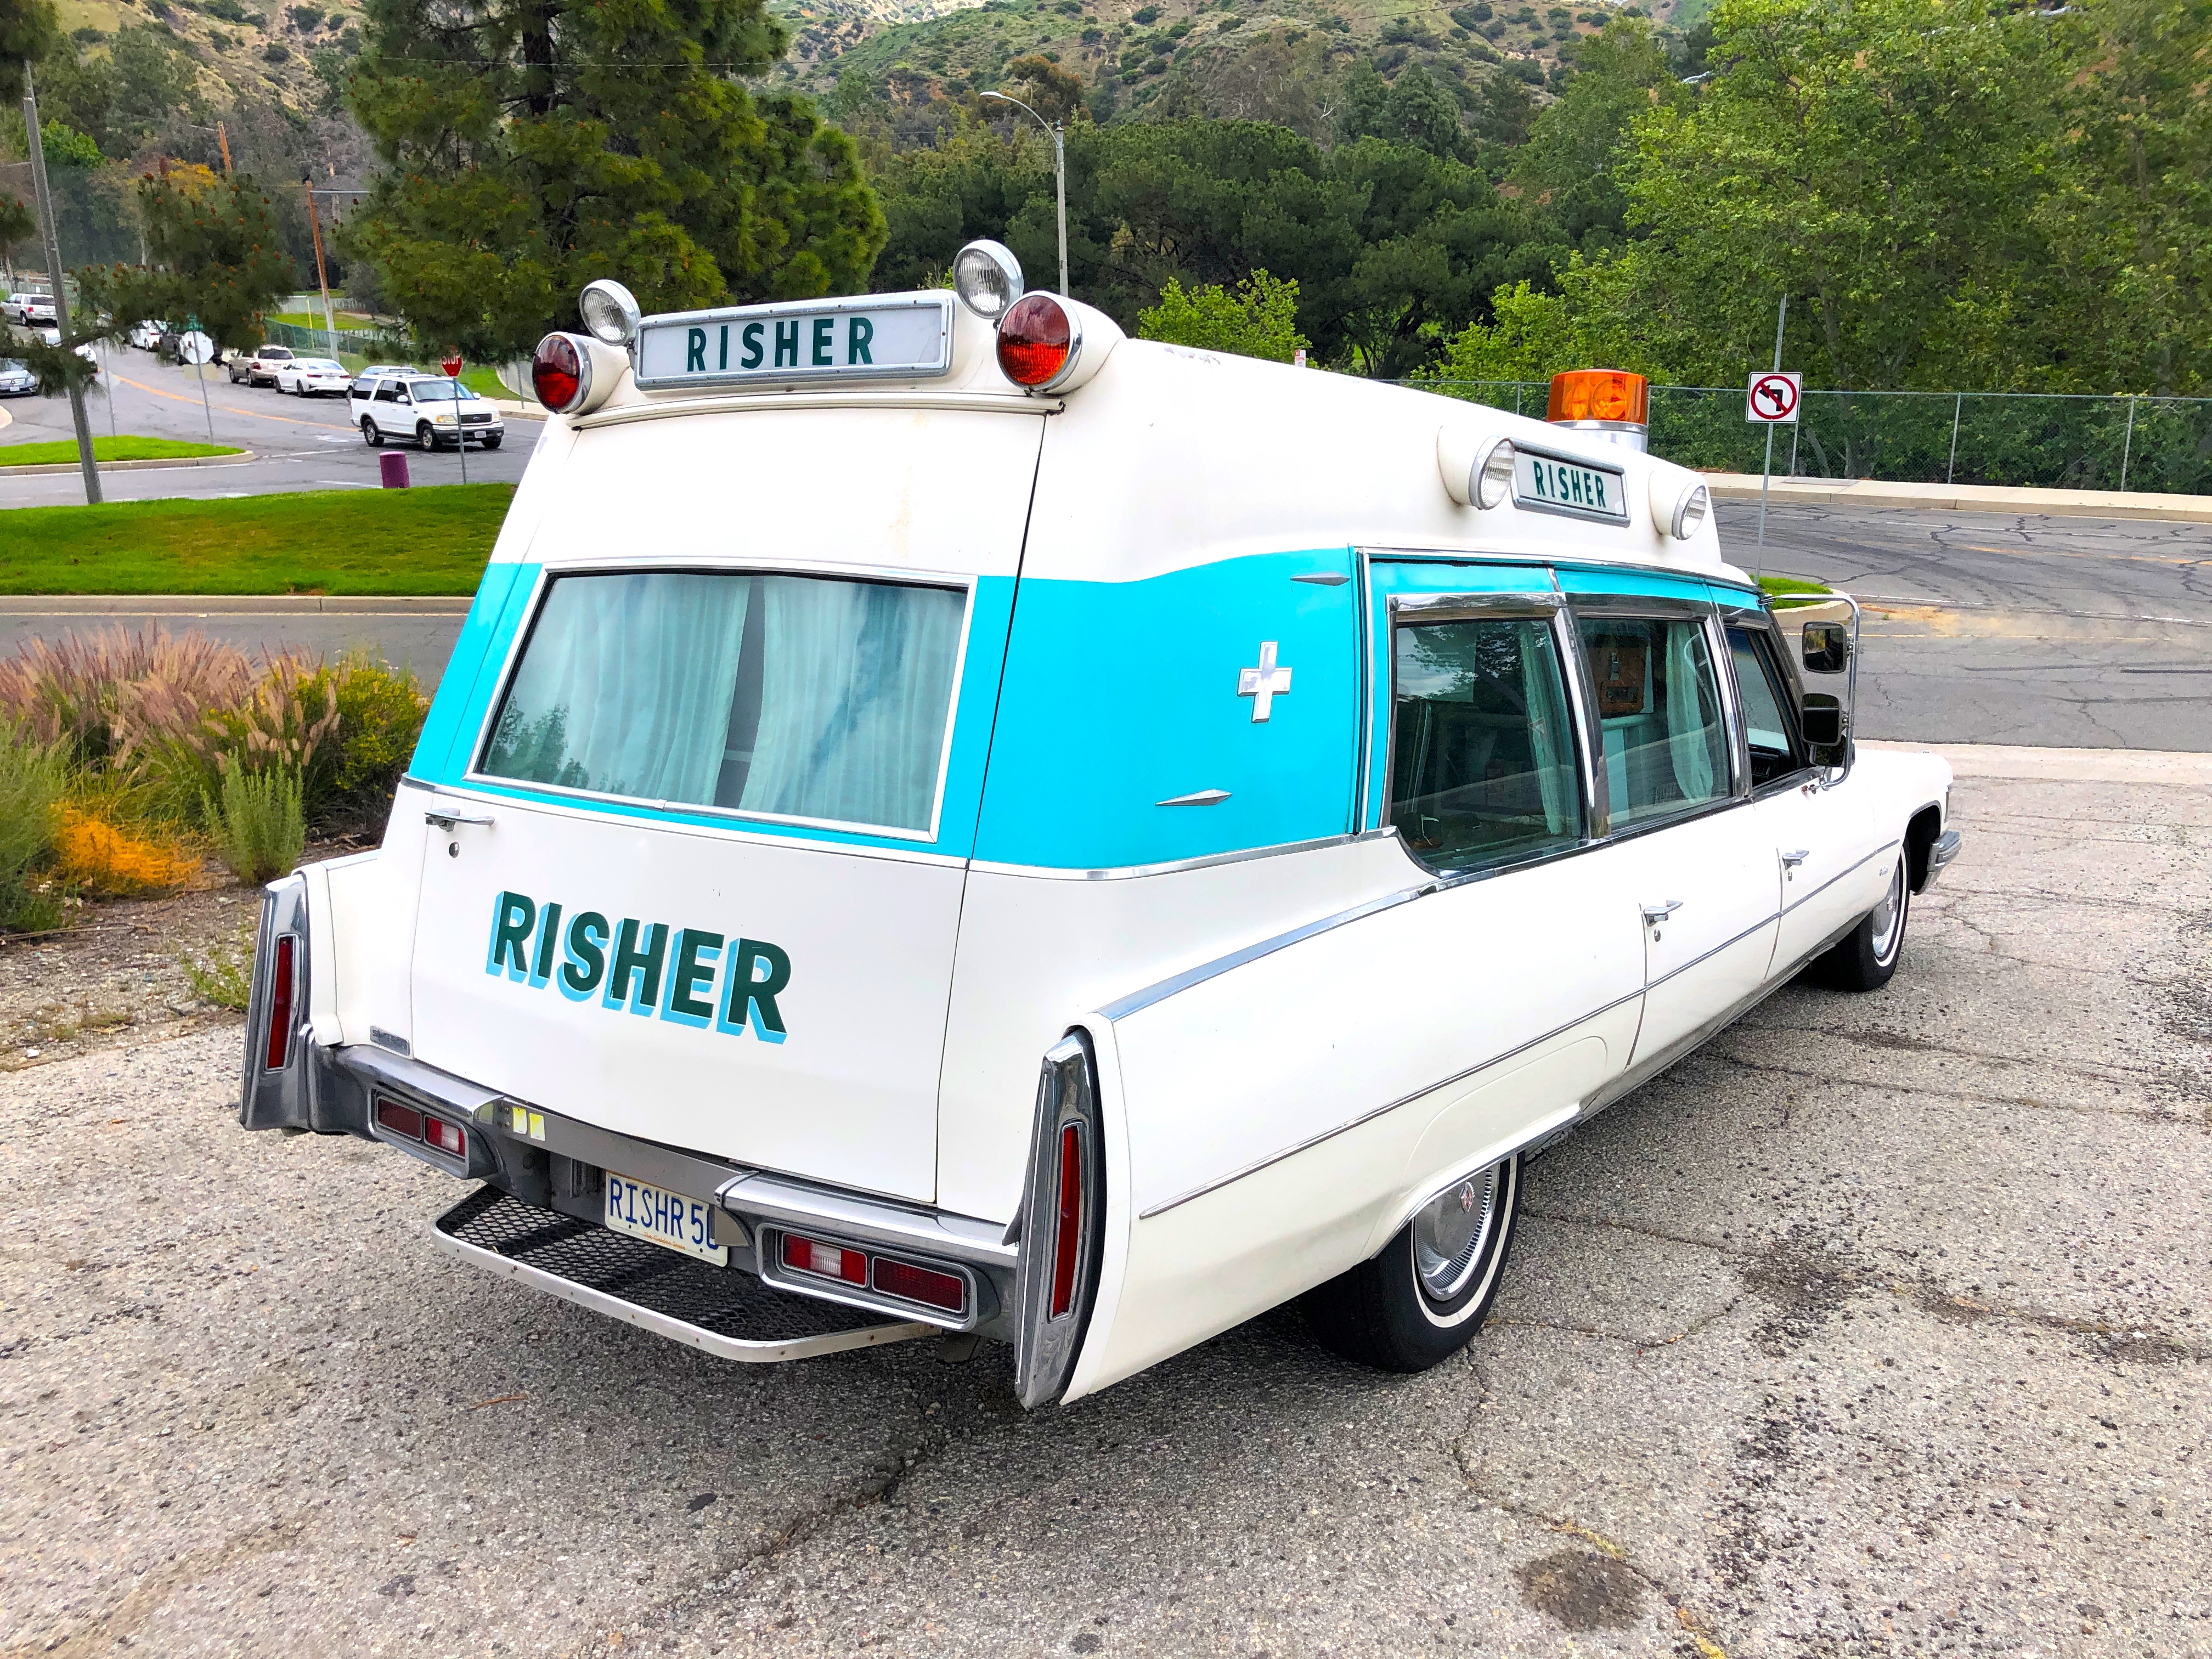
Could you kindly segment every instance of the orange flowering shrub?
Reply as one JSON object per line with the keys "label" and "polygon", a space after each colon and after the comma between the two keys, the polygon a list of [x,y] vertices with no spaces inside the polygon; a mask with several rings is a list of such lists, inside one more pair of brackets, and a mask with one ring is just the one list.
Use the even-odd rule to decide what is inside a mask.
{"label": "orange flowering shrub", "polygon": [[177,887],[199,872],[201,861],[173,845],[119,828],[95,814],[65,805],[57,813],[55,848],[57,872],[64,880],[106,896],[132,895]]}

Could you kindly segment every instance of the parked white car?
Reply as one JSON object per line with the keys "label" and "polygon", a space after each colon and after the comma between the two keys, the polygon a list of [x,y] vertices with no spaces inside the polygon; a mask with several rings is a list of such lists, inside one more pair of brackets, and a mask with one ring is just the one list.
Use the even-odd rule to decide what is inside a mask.
{"label": "parked white car", "polygon": [[0,396],[15,396],[35,392],[38,389],[38,380],[21,362],[12,360],[0,360]]}
{"label": "parked white car", "polygon": [[349,407],[368,445],[375,448],[389,441],[412,442],[425,452],[475,442],[489,451],[501,447],[505,424],[495,408],[455,381],[435,376],[392,374],[372,380],[360,376],[351,382]]}
{"label": "parked white car", "polygon": [[[775,1362],[950,1330],[1009,1342],[1024,1405],[1079,1399],[1296,1297],[1326,1344],[1376,1368],[1412,1372],[1448,1359],[1480,1326],[1505,1270],[1526,1163],[1795,977],[1869,992],[1899,971],[1912,901],[1959,852],[1942,758],[1852,745],[1853,603],[1779,611],[1723,552],[1702,477],[1646,453],[1633,420],[1551,424],[1409,389],[1128,338],[1103,312],[1022,286],[1012,254],[988,243],[961,251],[956,288],[642,318],[612,283],[586,291],[590,332],[547,337],[532,382],[549,414],[375,852],[310,865],[267,890],[246,1026],[240,1122],[376,1140],[464,1182],[434,1241],[487,1271],[726,1358]],[[1591,370],[1613,404],[1641,410],[1638,378]],[[420,1235],[398,1222],[370,1246],[406,1258]]]}
{"label": "parked white car", "polygon": [[228,363],[229,380],[234,384],[243,381],[250,386],[275,385],[278,368],[293,362],[295,355],[289,348],[264,344],[250,352],[234,352]]}
{"label": "parked white car", "polygon": [[133,325],[128,334],[129,343],[134,348],[150,351],[155,349],[162,336],[169,331],[169,325],[165,320],[144,319]]}
{"label": "parked white car", "polygon": [[277,391],[301,397],[331,395],[347,397],[354,378],[334,359],[298,358],[276,365],[273,380]]}
{"label": "parked white car", "polygon": [[30,295],[21,292],[8,293],[3,299],[0,299],[0,317],[8,321],[20,324],[27,321],[26,309]]}

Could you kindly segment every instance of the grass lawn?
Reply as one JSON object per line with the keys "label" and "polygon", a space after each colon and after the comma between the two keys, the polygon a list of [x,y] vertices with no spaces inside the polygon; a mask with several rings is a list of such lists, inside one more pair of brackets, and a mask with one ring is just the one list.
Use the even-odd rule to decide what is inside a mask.
{"label": "grass lawn", "polygon": [[[268,320],[288,325],[318,329],[325,327],[323,313],[319,307],[308,312],[286,312],[270,314]],[[339,331],[369,329],[372,319],[366,315],[334,308],[333,318]]]}
{"label": "grass lawn", "polygon": [[[241,453],[238,447],[128,434],[94,437],[94,459],[99,461],[169,459]],[[0,468],[77,462],[78,447],[74,440],[0,446]]]}
{"label": "grass lawn", "polygon": [[205,501],[171,500],[0,510],[0,593],[470,594],[477,586],[514,489],[510,483],[485,483],[381,491],[313,492]]}
{"label": "grass lawn", "polygon": [[1778,598],[1789,596],[1816,596],[1832,593],[1834,589],[1814,580],[1780,576],[1762,576],[1759,579],[1761,588],[1770,596]]}

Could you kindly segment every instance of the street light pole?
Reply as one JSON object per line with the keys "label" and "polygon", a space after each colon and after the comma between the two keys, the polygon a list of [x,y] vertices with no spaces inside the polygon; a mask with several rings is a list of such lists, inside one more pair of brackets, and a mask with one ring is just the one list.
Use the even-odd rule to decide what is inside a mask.
{"label": "street light pole", "polygon": [[[23,107],[33,176],[45,246],[45,259],[54,293],[58,337],[66,342],[70,328],[70,311],[61,259],[52,199],[43,152],[42,131],[38,114],[32,70],[25,65]],[[68,391],[82,477],[88,504],[100,504],[102,497],[82,381],[71,383]]]}
{"label": "street light pole", "polygon": [[1060,293],[1063,298],[1070,297],[1066,222],[1064,132],[1060,123],[1048,123],[1029,105],[1002,92],[990,91],[981,94],[981,98],[1010,103],[1030,115],[1051,137],[1054,146],[1056,189],[1056,215],[1060,270]]}

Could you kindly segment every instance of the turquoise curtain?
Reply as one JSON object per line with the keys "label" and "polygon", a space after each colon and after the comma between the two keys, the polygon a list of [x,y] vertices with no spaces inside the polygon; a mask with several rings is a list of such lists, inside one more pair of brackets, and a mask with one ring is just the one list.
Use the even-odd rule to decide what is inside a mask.
{"label": "turquoise curtain", "polygon": [[925,830],[931,823],[965,599],[959,591],[789,576],[760,578],[763,629],[761,714],[741,808],[775,815]]}
{"label": "turquoise curtain", "polygon": [[546,597],[502,712],[485,769],[492,774],[651,800],[712,803],[727,738],[751,582],[717,574],[656,573],[556,578]]}
{"label": "turquoise curtain", "polygon": [[1713,677],[1702,629],[1694,623],[1676,623],[1667,624],[1668,641],[1666,713],[1669,759],[1683,800],[1696,803],[1715,798],[1717,792],[1719,727],[1717,702],[1711,694]]}

